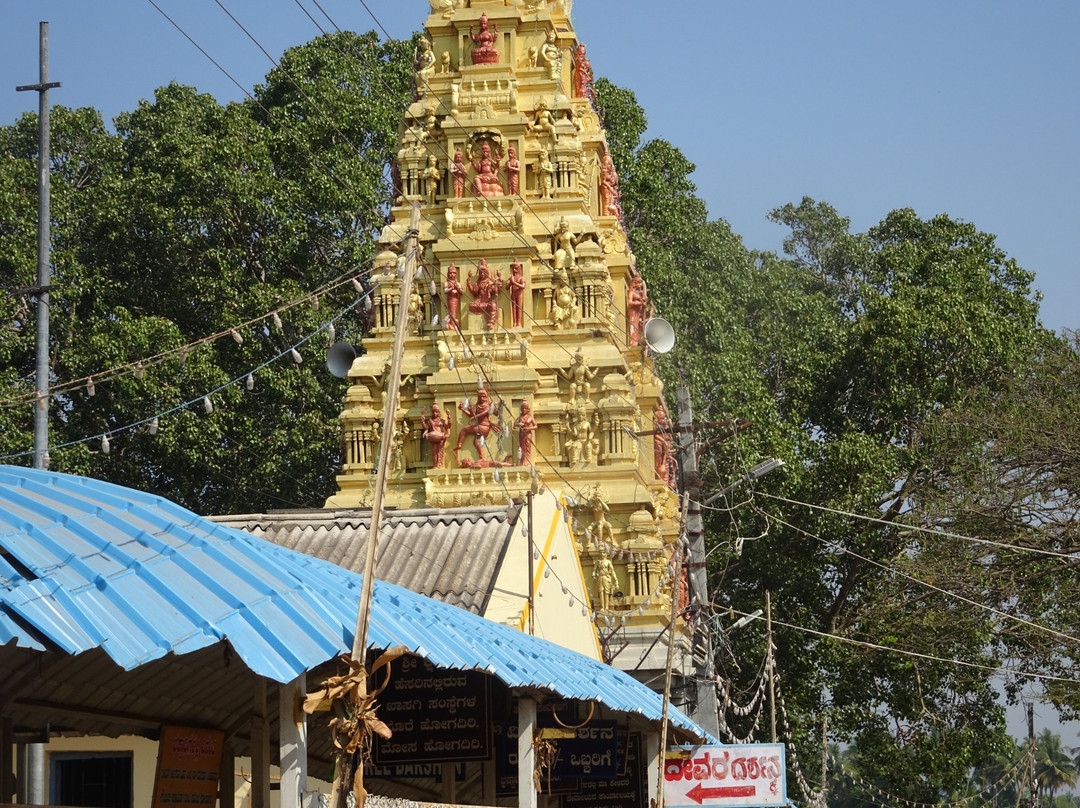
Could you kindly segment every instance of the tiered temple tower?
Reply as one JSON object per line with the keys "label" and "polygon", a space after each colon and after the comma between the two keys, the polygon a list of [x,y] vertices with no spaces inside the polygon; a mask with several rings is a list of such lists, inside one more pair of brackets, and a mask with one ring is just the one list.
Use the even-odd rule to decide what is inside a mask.
{"label": "tiered temple tower", "polygon": [[[670,566],[679,520],[671,450],[670,422],[643,335],[648,305],[645,286],[621,223],[618,180],[593,103],[590,65],[569,21],[569,0],[429,0],[432,10],[415,56],[416,96],[404,119],[394,172],[396,200],[371,279],[373,290],[367,353],[353,362],[344,412],[344,467],[329,508],[369,507],[380,438],[393,440],[386,503],[395,508],[503,505],[545,486],[564,495],[585,578],[590,584],[597,629],[616,665],[631,668],[653,647],[641,670],[662,668],[667,642],[653,642],[669,619],[672,584]],[[420,274],[413,286],[395,431],[380,437],[385,384],[400,297],[403,242],[413,202],[421,203]]]}

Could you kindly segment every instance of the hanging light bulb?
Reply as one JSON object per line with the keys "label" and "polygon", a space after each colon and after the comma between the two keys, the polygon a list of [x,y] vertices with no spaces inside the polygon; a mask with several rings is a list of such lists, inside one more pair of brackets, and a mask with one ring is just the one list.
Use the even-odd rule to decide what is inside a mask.
{"label": "hanging light bulb", "polygon": [[43,453],[42,458],[43,466],[44,470],[49,470],[51,463],[51,454],[47,451]]}
{"label": "hanging light bulb", "polygon": [[242,345],[243,341],[243,338],[239,332],[235,329],[231,329],[230,334],[235,342],[239,345]]}
{"label": "hanging light bulb", "polygon": [[540,553],[538,548],[534,547],[533,552],[533,556],[534,560],[539,560],[540,556]]}
{"label": "hanging light bulb", "polygon": [[525,522],[522,521],[520,531],[523,538],[527,538],[528,533],[527,532],[527,526]]}
{"label": "hanging light bulb", "polygon": [[546,580],[550,575],[551,571],[550,567],[546,568],[545,567],[544,576],[543,576]]}
{"label": "hanging light bulb", "polygon": [[566,595],[567,593],[568,595],[568,589],[565,583],[560,582],[562,594]]}
{"label": "hanging light bulb", "polygon": [[107,434],[103,434],[101,440],[101,453],[106,455],[110,453],[111,449],[110,443]]}
{"label": "hanging light bulb", "polygon": [[484,388],[484,382],[481,374],[477,374],[477,389],[480,390]]}
{"label": "hanging light bulb", "polygon": [[448,361],[448,369],[450,370],[454,370],[455,366],[455,362],[453,356],[451,356]]}
{"label": "hanging light bulb", "polygon": [[466,396],[463,403],[465,408],[469,409],[471,405],[470,400],[468,396]]}
{"label": "hanging light bulb", "polygon": [[466,361],[470,360],[472,357],[471,352],[468,345],[463,345],[462,353],[463,357]]}
{"label": "hanging light bulb", "polygon": [[135,364],[133,374],[137,381],[142,381],[144,374],[144,369],[141,361]]}
{"label": "hanging light bulb", "polygon": [[254,377],[252,373],[248,373],[245,378],[245,386],[248,391],[252,391],[255,385]]}
{"label": "hanging light bulb", "polygon": [[508,423],[503,425],[502,430],[502,438],[509,438],[510,434],[510,426]]}
{"label": "hanging light bulb", "polygon": [[572,609],[576,604],[576,600],[575,598],[572,594],[569,598],[569,605]]}
{"label": "hanging light bulb", "polygon": [[278,312],[274,311],[272,314],[272,320],[273,326],[279,330],[283,329],[283,324],[280,316]]}
{"label": "hanging light bulb", "polygon": [[38,393],[36,396],[38,406],[40,410],[45,410],[47,407],[48,396]]}
{"label": "hanging light bulb", "polygon": [[357,292],[363,292],[364,290],[363,285],[357,277],[353,277],[351,280],[352,284]]}
{"label": "hanging light bulb", "polygon": [[423,266],[418,265],[415,271],[414,275],[414,279],[420,279],[423,275],[425,270]]}
{"label": "hanging light bulb", "polygon": [[336,337],[336,329],[332,321],[327,327],[327,332],[328,340],[331,344],[335,341]]}
{"label": "hanging light bulb", "polygon": [[496,482],[498,482],[501,480],[500,471],[498,467],[493,468],[493,477]]}
{"label": "hanging light bulb", "polygon": [[206,414],[211,414],[213,411],[213,403],[208,395],[203,397],[203,407]]}
{"label": "hanging light bulb", "polygon": [[157,416],[154,416],[150,421],[148,425],[148,433],[152,436],[156,435],[158,431],[159,427],[159,420]]}
{"label": "hanging light bulb", "polygon": [[585,604],[583,603],[581,607],[581,613],[583,617],[588,617],[588,610]]}
{"label": "hanging light bulb", "polygon": [[486,445],[486,439],[482,434],[477,436],[477,444],[480,448],[484,448]]}
{"label": "hanging light bulb", "polygon": [[179,355],[180,361],[182,366],[186,366],[187,359],[190,351],[190,346],[185,346],[180,349]]}
{"label": "hanging light bulb", "polygon": [[432,316],[431,326],[433,329],[437,329],[439,327],[440,319],[437,313]]}
{"label": "hanging light bulb", "polygon": [[365,311],[371,311],[373,305],[371,299],[370,293],[364,298],[364,302],[363,304]]}
{"label": "hanging light bulb", "polygon": [[86,392],[88,397],[92,397],[96,394],[96,390],[94,382],[93,377],[88,377],[86,385]]}
{"label": "hanging light bulb", "polygon": [[523,451],[520,446],[519,446],[516,452],[516,458],[519,464],[523,461]]}
{"label": "hanging light bulb", "polygon": [[436,285],[434,280],[431,280],[429,286],[429,292],[431,297],[437,297],[438,293]]}
{"label": "hanging light bulb", "polygon": [[320,303],[318,295],[312,295],[311,302],[312,307],[314,310],[318,310]]}
{"label": "hanging light bulb", "polygon": [[295,364],[300,364],[303,362],[303,358],[295,347],[290,349],[290,355]]}
{"label": "hanging light bulb", "polygon": [[557,512],[561,512],[562,510],[562,505],[560,500],[556,498],[555,507],[555,508]]}

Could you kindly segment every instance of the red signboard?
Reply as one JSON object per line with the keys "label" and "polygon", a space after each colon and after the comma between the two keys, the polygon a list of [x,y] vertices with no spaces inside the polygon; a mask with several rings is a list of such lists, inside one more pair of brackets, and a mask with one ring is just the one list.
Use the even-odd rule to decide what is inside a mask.
{"label": "red signboard", "polygon": [[665,804],[671,808],[693,808],[705,806],[778,808],[787,804],[784,748],[783,744],[751,744],[671,748],[665,755],[664,780]]}

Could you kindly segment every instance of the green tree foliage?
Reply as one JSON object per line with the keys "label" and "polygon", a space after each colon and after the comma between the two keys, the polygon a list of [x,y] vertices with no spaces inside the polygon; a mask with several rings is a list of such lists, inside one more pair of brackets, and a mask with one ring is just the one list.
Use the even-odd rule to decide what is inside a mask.
{"label": "green tree foliage", "polygon": [[[965,532],[946,503],[968,495],[987,452],[986,431],[950,427],[961,417],[990,419],[994,402],[1013,397],[1016,380],[1055,377],[1039,356],[1060,342],[1040,328],[1031,277],[974,225],[943,215],[924,220],[908,209],[895,210],[866,233],[851,233],[850,222],[829,205],[808,199],[776,209],[771,218],[789,229],[782,256],[747,251],[723,221],[710,220],[690,178],[693,166],[674,146],[662,141],[641,142],[645,121],[631,94],[598,80],[598,105],[613,146],[631,244],[659,311],[674,324],[680,341],[659,364],[671,392],[677,369],[686,372],[697,421],[748,418],[754,426],[710,450],[703,468],[708,482],[720,489],[765,456],[783,457],[786,468],[731,493],[707,519],[713,599],[744,614],[762,607],[766,590],[771,593],[779,669],[792,731],[805,771],[817,771],[823,719],[831,738],[850,745],[856,769],[895,796],[930,803],[964,787],[970,771],[1009,747],[992,669],[1021,664],[1032,670],[1073,670],[1072,662],[1053,661],[1053,637],[1010,617],[1046,622],[1060,588],[1048,587],[1038,603],[1018,609],[1029,587],[992,548],[914,531],[912,526]],[[717,660],[723,677],[749,687],[765,652],[761,633],[748,627],[730,635]],[[1077,597],[1060,602],[1051,625],[1075,635]],[[924,656],[886,653],[856,642],[890,647]],[[1012,525],[1001,530],[1011,543],[1020,540]],[[849,513],[870,515],[878,521],[854,520]],[[986,667],[956,666],[954,658]]]}
{"label": "green tree foliage", "polygon": [[[288,52],[246,103],[221,106],[211,97],[176,84],[159,89],[154,100],[118,117],[112,135],[95,111],[58,108],[52,118],[54,271],[51,324],[53,383],[71,382],[235,328],[243,343],[226,336],[118,378],[58,395],[50,410],[51,467],[157,492],[205,513],[320,504],[332,490],[340,437],[337,421],[345,385],[327,374],[321,358],[328,342],[319,327],[358,299],[352,285],[281,312],[281,328],[264,315],[365,267],[389,197],[388,158],[410,91],[409,44],[344,33],[327,35]],[[33,304],[12,290],[32,286],[35,272],[36,118],[28,114],[0,134],[0,249],[0,359],[0,454],[24,453],[31,445],[31,404],[6,402],[33,390]],[[355,311],[336,323],[337,333],[358,343],[362,325]],[[205,413],[200,397],[254,370],[254,389],[235,383],[212,395],[213,413]],[[196,404],[162,416],[156,436],[145,423],[133,430],[124,428],[195,399]],[[299,366],[288,358],[260,366],[306,338]],[[110,455],[82,438],[112,431]]]}

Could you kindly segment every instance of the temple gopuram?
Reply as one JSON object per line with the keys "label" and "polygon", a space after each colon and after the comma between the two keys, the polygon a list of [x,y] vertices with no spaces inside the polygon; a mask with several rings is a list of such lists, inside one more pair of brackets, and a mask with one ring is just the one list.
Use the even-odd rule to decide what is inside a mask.
{"label": "temple gopuram", "polygon": [[[570,0],[430,0],[431,12],[415,53],[415,97],[403,120],[393,173],[396,197],[371,277],[370,333],[347,375],[350,385],[341,418],[345,451],[338,492],[325,503],[328,510],[370,508],[380,440],[392,440],[386,506],[401,511],[520,507],[531,493],[552,492],[573,539],[588,600],[581,604],[610,662],[650,679],[664,668],[679,522],[670,423],[644,332],[650,308],[642,268],[636,265],[621,218],[618,178],[593,101],[591,67],[570,21]],[[404,240],[414,204],[420,204],[418,269],[410,296],[400,395],[393,435],[380,435],[395,324],[401,298]],[[688,631],[678,621],[676,673],[689,671]],[[532,536],[534,557],[543,536]]]}

